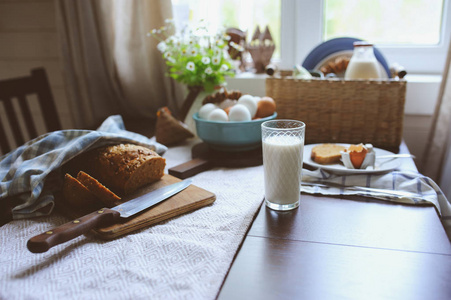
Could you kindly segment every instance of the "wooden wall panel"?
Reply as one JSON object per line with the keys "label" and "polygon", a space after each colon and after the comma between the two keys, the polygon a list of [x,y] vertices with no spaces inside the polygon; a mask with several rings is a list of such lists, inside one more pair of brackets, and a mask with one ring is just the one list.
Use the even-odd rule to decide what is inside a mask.
{"label": "wooden wall panel", "polygon": [[0,60],[0,80],[9,78],[14,77],[18,77],[23,76],[30,73],[30,70],[34,68],[42,67],[46,69],[49,80],[52,87],[64,87],[64,80],[63,80],[61,64],[59,60],[55,60],[28,60],[27,61],[21,60]]}
{"label": "wooden wall panel", "polygon": [[49,59],[58,60],[59,58],[57,36],[56,32],[6,32],[2,31],[0,34],[0,56],[0,60],[24,60]]}
{"label": "wooden wall panel", "polygon": [[[54,0],[0,0],[0,80],[8,78],[24,76],[30,74],[31,69],[39,67],[44,67],[47,72],[59,115],[63,128],[67,129],[73,127],[72,119],[68,105],[62,71],[55,17],[56,16]],[[4,119],[4,113],[0,110],[0,118]]]}
{"label": "wooden wall panel", "polygon": [[19,1],[11,2],[0,2],[0,31],[21,31],[25,30],[30,31],[55,31],[55,15],[54,4],[52,0],[43,1],[23,2]]}

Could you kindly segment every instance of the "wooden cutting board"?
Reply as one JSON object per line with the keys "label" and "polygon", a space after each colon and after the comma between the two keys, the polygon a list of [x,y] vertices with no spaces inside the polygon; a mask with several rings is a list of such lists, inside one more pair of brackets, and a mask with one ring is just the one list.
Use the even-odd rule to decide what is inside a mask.
{"label": "wooden cutting board", "polygon": [[214,167],[219,167],[238,168],[256,166],[263,164],[262,149],[261,147],[252,150],[232,152],[228,151],[221,151],[210,148],[207,144],[201,143],[192,147],[192,160],[173,167],[168,170],[168,173],[178,178],[185,179],[205,171],[209,170]]}
{"label": "wooden cutting board", "polygon": [[[213,203],[216,199],[216,195],[192,184],[177,194],[154,206],[132,217],[125,219],[120,223],[107,227],[94,230],[94,234],[103,239],[107,240],[116,238],[142,228],[150,226],[163,221],[200,208]],[[135,197],[142,195],[159,188],[168,185],[181,181],[180,179],[167,174],[165,174],[162,179],[143,188],[136,192],[131,196],[121,199],[125,202]],[[65,205],[60,205],[59,209],[63,214],[72,219],[80,217],[92,212],[92,210],[77,210]]]}

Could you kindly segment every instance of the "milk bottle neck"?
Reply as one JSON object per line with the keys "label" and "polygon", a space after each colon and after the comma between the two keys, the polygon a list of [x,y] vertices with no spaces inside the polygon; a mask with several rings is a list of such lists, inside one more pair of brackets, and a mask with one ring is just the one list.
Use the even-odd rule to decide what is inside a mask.
{"label": "milk bottle neck", "polygon": [[376,58],[374,54],[374,49],[372,45],[356,45],[354,46],[353,57],[351,58],[358,60],[370,61],[374,61],[377,59]]}

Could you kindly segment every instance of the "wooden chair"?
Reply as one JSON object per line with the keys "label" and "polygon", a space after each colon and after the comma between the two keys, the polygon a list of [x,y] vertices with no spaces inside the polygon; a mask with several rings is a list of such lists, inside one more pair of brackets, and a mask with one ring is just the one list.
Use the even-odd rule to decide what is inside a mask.
{"label": "wooden chair", "polygon": [[[5,123],[0,120],[0,149],[3,154],[9,153],[13,147],[9,141],[5,131],[8,130],[17,147],[25,143],[25,142],[38,136],[38,130],[30,109],[30,103],[31,99],[27,99],[27,96],[35,94],[38,100],[43,122],[46,132],[54,131],[62,129],[45,69],[41,68],[31,70],[31,76],[0,80],[0,106],[2,104],[7,117]],[[15,109],[14,101],[18,101]]]}

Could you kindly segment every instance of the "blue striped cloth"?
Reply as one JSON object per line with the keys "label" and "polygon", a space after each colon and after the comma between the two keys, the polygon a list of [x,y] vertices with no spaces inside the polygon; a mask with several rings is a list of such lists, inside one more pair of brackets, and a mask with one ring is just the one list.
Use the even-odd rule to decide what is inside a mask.
{"label": "blue striped cloth", "polygon": [[17,197],[20,204],[13,209],[13,219],[19,219],[51,214],[54,206],[54,192],[61,187],[61,175],[58,171],[60,167],[74,157],[91,149],[110,144],[131,143],[149,147],[161,155],[166,151],[166,147],[142,135],[125,130],[124,124],[121,116],[117,115],[108,117],[97,130],[64,130],[47,133],[32,140],[0,158],[0,202],[7,197]]}
{"label": "blue striped cloth", "polygon": [[[437,210],[442,219],[447,219],[451,217],[451,206],[448,200],[439,187],[433,180],[417,172],[409,171],[393,171],[388,173],[382,174],[337,175],[329,173],[321,169],[313,171],[302,169],[302,180],[308,182],[318,182],[331,183],[338,186],[329,187],[324,187],[304,185],[300,188],[302,192],[314,194],[316,193],[326,195],[356,195],[403,203],[420,204],[433,204]],[[341,187],[337,185],[346,186],[357,186],[383,189],[389,191],[403,191],[411,193],[415,195],[411,197],[404,197],[388,196],[381,193],[348,189]]]}

